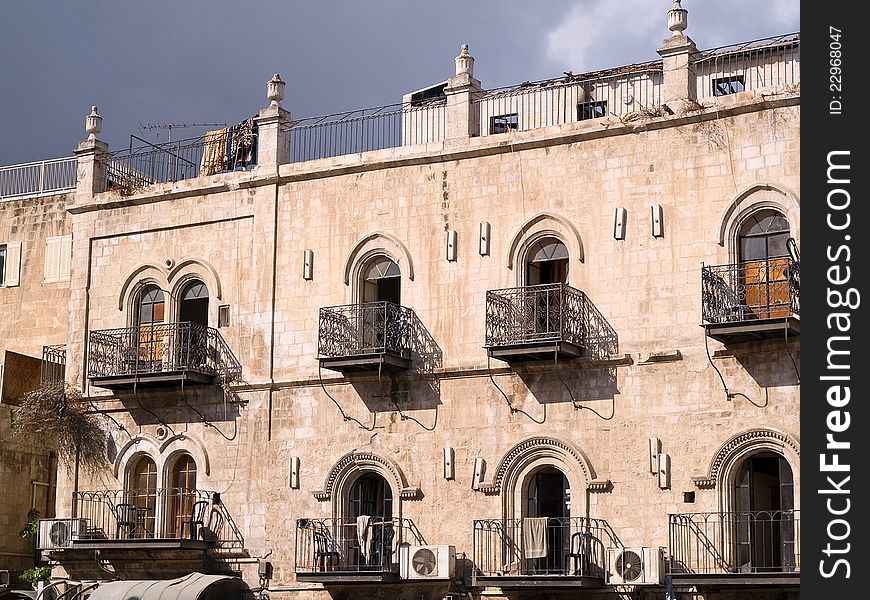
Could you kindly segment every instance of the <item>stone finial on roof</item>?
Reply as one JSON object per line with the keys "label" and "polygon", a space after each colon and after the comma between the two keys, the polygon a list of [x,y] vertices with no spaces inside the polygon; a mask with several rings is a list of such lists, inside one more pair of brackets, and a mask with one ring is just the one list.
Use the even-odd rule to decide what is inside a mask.
{"label": "stone finial on roof", "polygon": [[90,114],[86,116],[85,123],[85,129],[88,136],[88,141],[96,140],[96,136],[101,132],[101,126],[102,118],[97,111],[97,106],[92,106]]}
{"label": "stone finial on roof", "polygon": [[682,8],[681,4],[681,0],[674,0],[674,4],[667,14],[668,16],[668,29],[673,32],[671,36],[675,37],[684,35],[683,32],[687,27],[688,23],[687,18],[688,11]]}
{"label": "stone finial on roof", "polygon": [[278,107],[281,101],[284,97],[284,92],[285,82],[281,79],[279,74],[275,73],[271,79],[267,83],[267,99],[270,100],[270,107]]}
{"label": "stone finial on roof", "polygon": [[461,44],[460,54],[455,58],[456,68],[455,72],[457,76],[459,75],[466,74],[473,77],[474,58],[469,53],[469,44]]}

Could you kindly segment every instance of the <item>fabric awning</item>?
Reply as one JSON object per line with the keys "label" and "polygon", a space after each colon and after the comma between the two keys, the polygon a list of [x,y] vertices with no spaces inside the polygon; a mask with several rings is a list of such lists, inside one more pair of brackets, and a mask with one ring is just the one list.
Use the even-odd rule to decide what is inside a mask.
{"label": "fabric awning", "polygon": [[90,600],[241,600],[243,591],[248,587],[240,578],[222,575],[207,575],[199,573],[192,573],[181,578],[169,580],[134,580],[110,582],[101,585],[90,595]]}

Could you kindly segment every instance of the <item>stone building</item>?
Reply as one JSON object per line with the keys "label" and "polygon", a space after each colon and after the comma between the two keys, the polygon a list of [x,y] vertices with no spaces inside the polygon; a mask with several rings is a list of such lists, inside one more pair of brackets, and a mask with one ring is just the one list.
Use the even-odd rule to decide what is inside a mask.
{"label": "stone building", "polygon": [[[284,83],[277,74],[267,85],[268,106],[237,126],[164,147],[114,152],[98,139],[102,122],[95,107],[87,119],[88,140],[79,143],[74,193],[44,198],[71,241],[69,276],[45,317],[65,323],[66,381],[84,391],[109,428],[109,467],[94,476],[63,464],[57,487],[57,517],[41,523],[40,551],[57,566],[55,587],[76,586],[94,599],[133,597],[129,581],[209,575],[191,587],[246,584],[248,597],[320,599],[565,598],[663,598],[671,585],[679,598],[797,598],[800,568],[799,369],[799,34],[703,51],[686,35],[686,11],[675,1],[659,60],[488,91],[475,78],[469,46],[461,47],[452,78],[406,96],[401,106],[329,119],[295,119],[282,104]],[[58,343],[56,322],[40,338],[22,342],[21,351]],[[23,243],[22,258],[36,245],[20,228],[2,233]]]}

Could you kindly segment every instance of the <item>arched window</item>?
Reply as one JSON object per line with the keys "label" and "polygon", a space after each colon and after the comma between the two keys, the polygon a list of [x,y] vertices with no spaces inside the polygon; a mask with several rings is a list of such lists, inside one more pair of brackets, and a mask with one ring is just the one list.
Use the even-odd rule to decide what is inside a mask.
{"label": "arched window", "polygon": [[788,271],[789,260],[786,242],[790,234],[788,221],[780,212],[770,209],[764,209],[751,214],[741,225],[738,231],[737,250],[740,276],[739,281],[745,296],[743,303],[754,317],[760,319],[781,317],[790,315]]}
{"label": "arched window", "polygon": [[570,485],[563,472],[554,467],[548,466],[539,469],[530,474],[527,480],[526,495],[522,523],[522,538],[524,542],[524,556],[533,563],[530,567],[535,574],[564,573],[563,559],[570,534]]}
{"label": "arched window", "polygon": [[127,504],[120,509],[126,513],[118,516],[119,520],[126,523],[130,530],[127,535],[134,538],[154,537],[157,506],[157,468],[154,460],[149,456],[141,456],[133,465],[129,472],[127,490]]}
{"label": "arched window", "polygon": [[134,347],[135,355],[129,357],[132,369],[137,372],[161,371],[164,346],[164,333],[162,325],[165,317],[165,304],[163,291],[157,285],[149,284],[144,287],[139,296],[136,319],[138,327],[138,344]]}
{"label": "arched window", "polygon": [[401,272],[396,262],[384,255],[378,255],[365,264],[362,270],[361,292],[360,297],[362,303],[387,301],[396,304],[401,304]]}
{"label": "arched window", "polygon": [[526,260],[526,285],[567,283],[568,269],[568,252],[566,246],[558,239],[551,237],[546,237],[533,244],[529,249]]}
{"label": "arched window", "polygon": [[734,503],[733,521],[735,562],[734,567],[746,572],[782,571],[795,567],[794,486],[792,470],[784,457],[774,452],[765,451],[754,454],[743,461],[737,470],[733,485]]}
{"label": "arched window", "polygon": [[157,285],[149,284],[144,287],[140,293],[138,305],[138,312],[136,321],[139,326],[163,322],[165,315],[165,304],[163,291]]}
{"label": "arched window", "polygon": [[175,537],[181,537],[189,532],[184,524],[190,522],[194,509],[194,503],[198,500],[196,491],[197,467],[193,458],[187,454],[181,454],[173,463],[169,472],[170,489],[168,491],[168,516],[170,528],[174,533]]}
{"label": "arched window", "polygon": [[347,499],[346,514],[347,528],[355,531],[355,538],[348,539],[346,543],[352,563],[362,570],[368,568],[388,566],[392,558],[395,530],[393,522],[393,501],[392,490],[385,478],[376,473],[368,472],[359,476],[350,487]]}
{"label": "arched window", "polygon": [[198,280],[194,280],[186,285],[181,292],[179,304],[178,322],[189,322],[204,326],[208,326],[209,295],[208,290],[205,284]]}

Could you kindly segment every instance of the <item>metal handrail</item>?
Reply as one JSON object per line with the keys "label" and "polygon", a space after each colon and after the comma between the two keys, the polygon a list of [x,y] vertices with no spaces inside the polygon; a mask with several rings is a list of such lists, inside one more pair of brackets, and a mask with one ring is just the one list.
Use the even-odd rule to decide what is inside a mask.
{"label": "metal handrail", "polygon": [[418,545],[424,543],[412,520],[405,518],[383,518],[373,517],[367,521],[367,529],[359,531],[360,520],[335,518],[299,518],[296,523],[295,560],[297,573],[326,571],[347,572],[389,572],[398,570],[398,548],[404,544]]}
{"label": "metal handrail", "polygon": [[669,568],[672,573],[731,574],[782,572],[800,572],[800,510],[765,510],[760,511],[707,512],[676,514],[669,515]]}
{"label": "metal handrail", "polygon": [[144,324],[138,327],[90,331],[88,341],[87,366],[88,378],[189,370],[217,376],[226,383],[239,379],[243,370],[240,363],[216,329],[190,322]]}
{"label": "metal handrail", "polygon": [[743,322],[764,319],[789,317],[800,314],[800,263],[788,257],[779,257],[721,265],[709,266],[702,265],[702,320],[711,323]]}
{"label": "metal handrail", "polygon": [[[219,548],[241,548],[243,544],[241,537],[225,506],[220,500],[220,495],[210,490],[175,488],[160,488],[116,490],[89,490],[73,492],[74,517],[81,520],[86,525],[77,534],[77,540],[98,543],[102,540],[128,540],[201,539]],[[200,504],[205,506],[202,510],[197,509]]]}
{"label": "metal handrail", "polygon": [[413,310],[387,301],[376,302],[326,307],[320,309],[318,340],[318,351],[321,356],[334,357],[389,353],[401,356],[409,357],[412,349]]}
{"label": "metal handrail", "polygon": [[22,196],[54,194],[75,189],[76,185],[77,157],[65,157],[0,167],[0,199],[9,199]]}
{"label": "metal handrail", "polygon": [[493,348],[540,343],[569,342],[586,349],[590,356],[601,358],[615,354],[618,349],[618,337],[615,331],[583,292],[564,283],[536,285],[487,291],[486,302],[485,347]]}
{"label": "metal handrail", "polygon": [[606,520],[587,517],[524,517],[509,519],[500,518],[473,520],[473,559],[479,577],[507,577],[553,575],[595,577],[604,578],[607,566],[607,549],[621,546]]}

